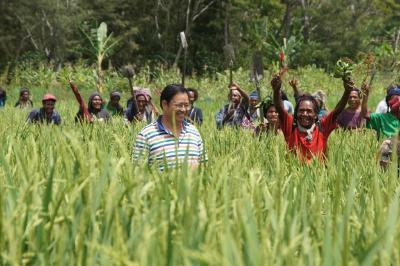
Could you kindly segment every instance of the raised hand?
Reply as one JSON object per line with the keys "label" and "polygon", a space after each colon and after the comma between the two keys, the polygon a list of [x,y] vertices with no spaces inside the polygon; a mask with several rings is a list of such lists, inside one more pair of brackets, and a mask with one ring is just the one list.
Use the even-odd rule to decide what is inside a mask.
{"label": "raised hand", "polygon": [[363,95],[364,96],[368,96],[370,92],[370,88],[368,84],[367,83],[363,83],[361,86],[361,91]]}
{"label": "raised hand", "polygon": [[349,77],[348,79],[343,79],[343,85],[346,91],[350,91],[355,88],[355,86],[353,80],[352,81]]}
{"label": "raised hand", "polygon": [[289,85],[295,90],[297,90],[299,87],[299,81],[295,79],[293,79],[289,81]]}
{"label": "raised hand", "polygon": [[279,74],[275,74],[272,79],[271,81],[271,85],[274,91],[280,90],[282,85],[282,82],[281,78]]}

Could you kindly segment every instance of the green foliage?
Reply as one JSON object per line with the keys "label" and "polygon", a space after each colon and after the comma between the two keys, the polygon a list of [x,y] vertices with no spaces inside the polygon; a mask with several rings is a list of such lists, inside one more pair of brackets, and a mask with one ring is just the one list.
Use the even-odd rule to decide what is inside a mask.
{"label": "green foliage", "polygon": [[[119,42],[109,54],[111,65],[118,66],[133,63],[140,67],[157,67],[161,64],[170,68],[178,58],[177,53],[179,48],[178,33],[184,30],[187,20],[189,24],[189,35],[188,73],[212,74],[225,68],[222,49],[225,44],[226,36],[235,48],[236,56],[235,68],[248,68],[252,53],[261,49],[264,53],[264,61],[272,64],[277,61],[277,53],[283,46],[291,67],[314,65],[332,70],[338,58],[348,57],[355,61],[360,54],[375,53],[379,62],[388,70],[399,67],[399,43],[397,39],[400,4],[396,0],[374,1],[367,0],[309,1],[248,0],[226,1],[190,1],[189,19],[185,18],[189,1],[170,0],[150,1],[137,0],[133,3],[127,0],[73,1],[58,1],[42,0],[38,1],[16,0],[1,4],[0,13],[0,24],[5,26],[0,28],[0,69],[12,69],[25,59],[39,60],[43,58],[51,62],[57,70],[66,62],[93,59],[93,55],[86,52],[90,50],[96,54],[98,39],[92,39],[90,29],[98,27],[100,22],[106,23],[109,30]],[[82,26],[94,42],[88,42],[87,37],[79,32]],[[286,37],[286,47],[283,41]]]}
{"label": "green foliage", "polygon": [[340,78],[344,80],[351,78],[352,72],[354,69],[354,68],[353,64],[350,63],[343,60],[339,59],[336,64],[334,72],[334,77],[336,78]]}

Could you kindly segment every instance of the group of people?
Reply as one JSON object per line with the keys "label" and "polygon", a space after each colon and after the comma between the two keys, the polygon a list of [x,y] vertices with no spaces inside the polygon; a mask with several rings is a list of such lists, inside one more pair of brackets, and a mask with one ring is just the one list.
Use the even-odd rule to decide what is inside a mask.
{"label": "group of people", "polygon": [[[308,162],[315,158],[326,161],[328,139],[333,129],[356,130],[364,127],[374,129],[380,137],[385,137],[380,154],[380,163],[383,168],[387,168],[393,149],[399,135],[400,123],[400,85],[396,84],[388,86],[386,98],[379,104],[376,112],[371,113],[368,109],[369,86],[363,83],[359,90],[351,79],[343,79],[344,93],[332,112],[326,109],[327,96],[321,89],[312,94],[301,92],[298,80],[292,80],[288,83],[292,86],[295,103],[294,108],[282,89],[282,80],[280,75],[275,75],[271,81],[273,92],[273,98],[261,99],[256,91],[248,94],[235,83],[229,85],[228,103],[217,112],[215,119],[217,128],[232,127],[253,130],[255,135],[268,134],[282,134],[286,140],[289,150],[294,152],[302,161]],[[138,134],[133,150],[133,160],[141,160],[145,158],[150,165],[157,164],[161,170],[185,161],[191,166],[196,166],[207,160],[202,139],[196,127],[203,122],[202,110],[193,106],[198,98],[198,91],[178,84],[172,84],[165,87],[160,96],[161,115],[152,102],[151,92],[147,89],[134,88],[132,98],[128,99],[126,111],[120,104],[121,93],[117,91],[111,92],[109,102],[105,102],[99,93],[93,93],[89,98],[87,110],[96,121],[109,121],[114,116],[122,116],[128,122],[142,121],[147,124]],[[29,123],[49,123],[60,125],[61,117],[55,110],[56,97],[51,94],[45,94],[42,99],[42,107],[31,112],[28,117]],[[32,107],[29,90],[24,88],[20,90],[20,97],[15,106],[21,108]],[[81,107],[75,118],[78,122],[84,120],[84,112]],[[4,106],[6,97],[4,90],[0,90],[0,104]]]}
{"label": "group of people", "polygon": [[[369,85],[363,83],[360,89],[356,87],[351,79],[343,80],[344,92],[340,100],[332,111],[328,112],[326,105],[327,96],[321,89],[311,94],[301,92],[298,80],[290,80],[288,84],[292,87],[296,103],[294,109],[281,89],[282,81],[280,75],[275,75],[272,80],[273,98],[268,98],[261,101],[256,92],[252,92],[249,97],[237,84],[230,84],[229,104],[225,105],[216,115],[217,127],[231,126],[254,130],[257,135],[265,133],[283,134],[289,149],[298,155],[300,159],[307,162],[316,157],[322,160],[326,160],[327,150],[327,143],[330,133],[337,128],[351,131],[360,129],[364,127],[376,130],[378,138],[385,138],[380,150],[380,165],[386,169],[390,160],[394,144],[399,136],[400,122],[400,84],[393,84],[388,87],[386,97],[378,105],[376,112],[372,113],[368,110]],[[395,150],[400,151],[400,144]]]}
{"label": "group of people", "polygon": [[[135,123],[136,122],[142,122],[149,124],[158,118],[159,112],[157,108],[152,102],[152,98],[150,90],[145,88],[133,87],[132,97],[127,100],[126,109],[124,109],[120,102],[122,95],[119,91],[114,91],[110,93],[108,102],[105,101],[101,95],[97,92],[92,93],[89,97],[87,105],[87,110],[95,122],[109,122],[114,116],[122,117],[125,122]],[[44,123],[57,125],[61,125],[61,116],[55,109],[55,105],[57,101],[56,97],[50,93],[46,93],[42,98],[42,104],[40,108],[34,109],[29,113],[27,120],[30,123]],[[188,120],[199,125],[203,122],[202,110],[193,106],[198,98],[198,94],[197,89],[189,88],[188,92],[190,99],[191,108],[189,111]],[[19,97],[14,107],[22,109],[31,109],[34,107],[29,89],[25,88],[20,88]],[[0,88],[0,107],[4,107],[7,99],[6,92],[3,88]],[[75,121],[85,121],[84,111],[81,107],[75,116]]]}

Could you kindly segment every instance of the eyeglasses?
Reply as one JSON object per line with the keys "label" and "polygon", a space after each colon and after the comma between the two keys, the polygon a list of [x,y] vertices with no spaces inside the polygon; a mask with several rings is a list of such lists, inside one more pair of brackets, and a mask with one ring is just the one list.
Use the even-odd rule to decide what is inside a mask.
{"label": "eyeglasses", "polygon": [[184,103],[172,103],[172,107],[173,105],[174,109],[178,109],[182,110],[182,109],[186,110],[190,110],[191,106],[190,104]]}

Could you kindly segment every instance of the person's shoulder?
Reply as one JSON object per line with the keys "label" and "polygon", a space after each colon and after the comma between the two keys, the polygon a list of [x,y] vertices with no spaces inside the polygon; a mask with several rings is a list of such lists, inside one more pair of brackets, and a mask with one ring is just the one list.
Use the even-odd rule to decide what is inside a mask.
{"label": "person's shoulder", "polygon": [[54,110],[53,113],[53,115],[57,117],[61,117],[60,113],[58,111]]}
{"label": "person's shoulder", "polygon": [[201,136],[200,133],[194,124],[187,122],[186,126],[186,130],[187,132],[197,136],[199,137]]}
{"label": "person's shoulder", "polygon": [[149,136],[159,131],[158,128],[158,121],[155,121],[145,126],[140,130],[138,134],[141,135],[146,136],[144,137]]}
{"label": "person's shoulder", "polygon": [[391,116],[390,112],[384,113],[378,113],[374,112],[376,113],[371,113],[370,115],[370,119],[380,119],[384,117],[388,117]]}
{"label": "person's shoulder", "polygon": [[33,109],[30,113],[32,115],[40,114],[41,110],[41,108],[37,108]]}

